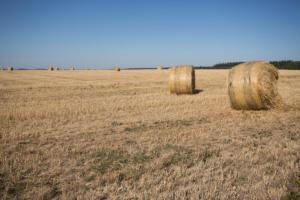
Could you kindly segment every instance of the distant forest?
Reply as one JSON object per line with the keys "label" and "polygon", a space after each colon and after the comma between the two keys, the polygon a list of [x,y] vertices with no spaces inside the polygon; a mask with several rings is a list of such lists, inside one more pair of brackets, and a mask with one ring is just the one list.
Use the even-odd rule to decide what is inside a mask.
{"label": "distant forest", "polygon": [[[270,61],[270,63],[277,67],[279,69],[298,70],[300,70],[300,61],[284,60],[280,61]],[[227,62],[225,63],[219,63],[212,66],[194,66],[195,69],[229,69],[236,65],[243,63],[244,62]],[[126,68],[122,68],[122,70],[136,70],[153,69],[153,67],[142,67],[128,68],[124,67]],[[35,70],[47,70],[47,68],[35,68]],[[16,68],[19,70],[28,70],[28,68]],[[167,69],[170,67],[163,67],[163,69]],[[79,70],[82,69],[86,69],[84,68],[78,68]],[[96,69],[98,68],[93,68]]]}
{"label": "distant forest", "polygon": [[[282,61],[271,61],[270,63],[277,67],[279,69],[299,70],[300,70],[300,61],[284,60]],[[219,63],[212,66],[207,67],[199,66],[195,66],[196,69],[227,69],[231,68],[236,65],[243,63],[244,62],[229,62],[225,63]]]}

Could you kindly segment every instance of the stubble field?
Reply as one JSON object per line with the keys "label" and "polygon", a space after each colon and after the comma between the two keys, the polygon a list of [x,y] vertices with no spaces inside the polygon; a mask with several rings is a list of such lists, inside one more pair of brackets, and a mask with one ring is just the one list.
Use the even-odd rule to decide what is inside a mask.
{"label": "stubble field", "polygon": [[104,70],[78,71],[0,71],[0,199],[176,199],[288,199],[296,196],[300,186],[300,71],[288,71],[280,70],[279,91],[286,105],[281,108],[268,111],[239,111],[231,109],[228,98],[226,82],[228,70],[196,70],[196,86],[200,91],[194,95],[170,95],[168,89],[168,70],[131,70],[119,72]]}

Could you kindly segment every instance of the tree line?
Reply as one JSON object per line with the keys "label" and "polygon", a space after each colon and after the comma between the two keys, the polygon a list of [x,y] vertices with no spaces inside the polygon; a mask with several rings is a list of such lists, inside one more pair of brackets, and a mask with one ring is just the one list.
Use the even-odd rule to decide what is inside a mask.
{"label": "tree line", "polygon": [[[281,61],[270,61],[271,65],[272,64],[279,69],[299,70],[300,70],[300,61],[284,60]],[[212,66],[197,66],[194,68],[199,69],[227,69],[231,68],[236,65],[243,63],[244,62],[227,62],[225,63],[219,63]]]}

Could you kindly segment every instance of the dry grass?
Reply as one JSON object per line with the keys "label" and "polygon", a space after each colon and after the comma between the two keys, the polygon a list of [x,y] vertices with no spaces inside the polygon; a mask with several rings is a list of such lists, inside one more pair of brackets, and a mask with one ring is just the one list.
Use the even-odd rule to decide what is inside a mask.
{"label": "dry grass", "polygon": [[264,111],[237,111],[230,108],[227,92],[226,78],[229,71],[223,70],[196,70],[196,87],[204,90],[194,95],[173,96],[168,93],[168,72],[155,70],[125,71],[118,73],[110,70],[80,71],[17,71],[13,73],[0,72],[0,198],[5,199],[278,199],[293,190],[298,190],[300,157],[300,111],[300,71],[280,71],[279,92],[288,106],[283,109]]}

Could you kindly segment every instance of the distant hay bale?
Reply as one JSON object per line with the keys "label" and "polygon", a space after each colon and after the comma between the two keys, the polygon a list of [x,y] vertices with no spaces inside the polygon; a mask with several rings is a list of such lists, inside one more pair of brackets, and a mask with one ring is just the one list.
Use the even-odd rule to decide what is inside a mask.
{"label": "distant hay bale", "polygon": [[48,71],[53,71],[54,69],[54,67],[50,66],[48,67]]}
{"label": "distant hay bale", "polygon": [[276,67],[269,63],[265,61],[253,61],[240,64],[232,68],[229,73],[228,80],[228,93],[231,105],[231,107],[235,109],[252,110],[269,109],[276,106],[280,103],[281,99],[278,93],[277,86],[277,81],[279,77],[278,71]]}
{"label": "distant hay bale", "polygon": [[58,67],[53,68],[56,70],[54,71],[59,71],[61,69]]}
{"label": "distant hay bale", "polygon": [[119,66],[117,66],[113,69],[116,71],[120,71],[121,69],[121,67]]}
{"label": "distant hay bale", "polygon": [[8,66],[7,69],[7,71],[13,71],[15,69],[11,66]]}
{"label": "distant hay bale", "polygon": [[75,69],[75,67],[71,67],[71,70],[74,71]]}
{"label": "distant hay bale", "polygon": [[156,69],[158,70],[162,70],[163,68],[163,66],[157,66]]}
{"label": "distant hay bale", "polygon": [[169,80],[169,85],[170,93],[179,95],[180,94],[193,94],[195,91],[195,71],[192,65],[181,65],[173,67],[170,69]]}

